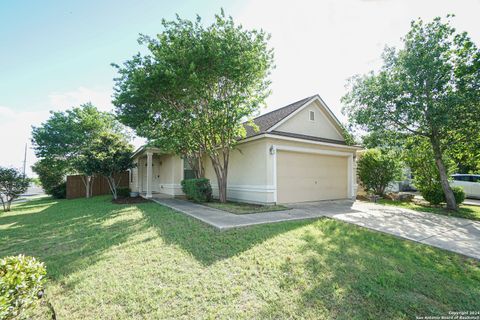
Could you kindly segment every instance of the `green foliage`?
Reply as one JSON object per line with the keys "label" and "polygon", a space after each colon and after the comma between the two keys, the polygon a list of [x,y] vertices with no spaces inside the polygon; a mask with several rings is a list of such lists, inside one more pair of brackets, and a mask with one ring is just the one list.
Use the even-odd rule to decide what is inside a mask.
{"label": "green foliage", "polygon": [[[76,173],[91,177],[94,173],[87,169],[91,169],[78,160],[94,140],[104,133],[109,133],[121,135],[127,137],[124,128],[115,118],[112,114],[100,111],[90,103],[79,106],[63,112],[51,112],[50,118],[38,127],[33,127],[32,134],[32,141],[35,153],[41,162],[36,169],[41,179],[46,182],[45,187],[47,193],[53,194],[53,188],[57,191],[61,188],[57,188],[65,179],[66,173]],[[86,179],[86,196],[89,197],[91,192],[91,179]]]}
{"label": "green foliage", "polygon": [[443,191],[440,184],[432,184],[427,187],[423,187],[420,191],[424,199],[433,205],[438,205],[444,202],[445,202],[445,195],[444,197]]}
{"label": "green foliage", "polygon": [[130,196],[130,193],[131,191],[129,187],[120,187],[122,188],[117,188],[117,194],[118,198],[126,198]]}
{"label": "green foliage", "polygon": [[[424,199],[433,205],[439,205],[446,202],[445,196],[441,186],[438,182],[438,184],[432,185],[426,188],[422,188],[421,193]],[[459,206],[465,199],[465,193],[463,188],[457,186],[451,188],[455,197],[456,202]]]}
{"label": "green foliage", "polygon": [[181,181],[182,191],[186,194],[187,198],[192,200],[196,202],[206,202],[211,201],[212,197],[212,190],[209,179],[203,178],[197,179],[189,179]]}
{"label": "green foliage", "polygon": [[13,319],[21,316],[23,312],[34,305],[43,294],[44,287],[46,280],[46,269],[43,263],[39,262],[35,258],[22,255],[17,256],[8,256],[0,259],[0,319]]}
{"label": "green foliage", "polygon": [[442,160],[451,146],[456,145],[467,153],[478,154],[478,149],[473,149],[467,142],[475,132],[477,138],[480,122],[480,71],[480,51],[465,33],[457,33],[449,22],[444,23],[440,18],[436,18],[431,22],[425,23],[421,20],[412,22],[410,30],[403,39],[403,49],[387,48],[383,55],[384,64],[379,72],[351,78],[349,93],[342,98],[345,104],[344,113],[348,114],[352,123],[367,131],[374,132],[393,132],[405,138],[410,136],[425,138],[432,146],[448,205],[452,209],[456,207],[452,191],[448,186],[448,176]]}
{"label": "green foliage", "polygon": [[342,125],[341,127],[342,131],[343,132],[341,132],[346,144],[351,146],[357,144],[357,143],[353,134],[353,133],[348,130],[346,126]]}
{"label": "green foliage", "polygon": [[55,186],[50,188],[48,194],[57,199],[62,199],[66,198],[67,185],[66,181],[65,181]]}
{"label": "green foliage", "polygon": [[[301,220],[259,225],[221,232],[185,215],[151,202],[119,206],[108,201],[108,196],[99,196],[91,199],[56,200],[47,198],[37,199],[15,206],[14,211],[0,216],[0,252],[4,255],[15,255],[21,251],[40,256],[48,267],[48,293],[54,300],[59,319],[78,320],[106,318],[120,320],[165,318],[170,319],[286,319],[409,319],[421,314],[441,316],[450,310],[480,310],[480,262],[451,252],[377,232],[332,219]],[[462,205],[459,211],[453,212],[434,207],[421,207],[429,211],[480,219],[480,207]],[[337,296],[343,288],[348,288],[349,301]],[[391,201],[397,205],[410,206],[415,204]],[[161,279],[161,289],[158,283],[151,279]],[[31,319],[52,319],[38,316]],[[248,298],[241,293],[248,292]]]}
{"label": "green foliage", "polygon": [[364,187],[366,191],[372,192],[377,195],[384,195],[386,187],[392,182],[401,178],[402,172],[401,162],[395,153],[382,151],[379,149],[369,149],[361,155],[357,165],[357,172],[360,179],[360,183]]}
{"label": "green foliage", "polygon": [[16,198],[26,191],[29,185],[29,180],[21,173],[17,170],[12,168],[6,168],[0,167],[0,200],[2,203],[4,212],[10,211],[11,202]]}
{"label": "green foliage", "polygon": [[462,187],[456,186],[451,188],[454,194],[456,202],[459,206],[465,200],[466,196],[466,195]]}
{"label": "green foliage", "polygon": [[177,17],[175,21],[162,21],[163,31],[155,37],[142,36],[138,41],[147,46],[150,54],[143,56],[138,54],[121,66],[116,66],[120,76],[115,79],[114,101],[119,119],[125,124],[135,129],[138,135],[160,141],[159,143],[185,157],[198,157],[203,154],[209,157],[216,172],[220,190],[220,198],[225,200],[228,160],[229,152],[235,145],[240,137],[244,137],[246,133],[243,122],[257,112],[270,92],[268,88],[270,84],[268,77],[273,66],[273,51],[266,45],[269,37],[264,31],[246,30],[241,26],[236,25],[231,17],[226,17],[222,11],[210,26],[204,26],[199,16],[194,22]]}
{"label": "green foliage", "polygon": [[46,193],[56,198],[65,198],[66,194],[66,184],[65,177],[67,173],[67,167],[65,161],[59,160],[49,157],[46,158],[43,158],[36,162],[32,167],[32,169],[38,176],[43,189]]}
{"label": "green foliage", "polygon": [[62,160],[69,161],[73,159],[83,151],[88,144],[102,132],[122,132],[123,128],[115,120],[114,116],[110,113],[98,111],[98,109],[90,103],[79,106],[63,112],[51,112],[50,118],[39,126],[32,128],[32,141],[35,153],[38,158],[53,158],[58,161]]}
{"label": "green foliage", "polygon": [[[410,168],[412,172],[414,185],[421,193],[428,193],[427,197],[434,199],[440,198],[435,195],[438,190],[442,190],[441,185],[439,172],[435,164],[434,155],[431,145],[426,139],[418,138],[408,138],[403,151],[403,160]],[[448,177],[457,170],[454,162],[449,157],[445,155],[443,159],[446,169]],[[445,199],[444,195],[441,199]]]}
{"label": "green foliage", "polygon": [[107,132],[105,132],[100,134],[97,138],[92,141],[88,145],[75,160],[75,166],[83,172],[87,172],[91,174],[102,175],[107,179],[114,199],[117,199],[117,188],[120,181],[115,181],[115,175],[133,167],[134,166],[132,157],[133,149],[123,135]]}

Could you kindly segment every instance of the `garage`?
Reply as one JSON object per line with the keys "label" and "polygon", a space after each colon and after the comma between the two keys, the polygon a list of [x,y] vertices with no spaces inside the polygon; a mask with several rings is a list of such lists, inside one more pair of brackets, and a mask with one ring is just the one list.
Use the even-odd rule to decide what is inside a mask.
{"label": "garage", "polygon": [[349,180],[348,157],[344,156],[328,155],[323,154],[282,151],[279,150],[277,154],[277,203],[285,203],[342,199],[348,198]]}

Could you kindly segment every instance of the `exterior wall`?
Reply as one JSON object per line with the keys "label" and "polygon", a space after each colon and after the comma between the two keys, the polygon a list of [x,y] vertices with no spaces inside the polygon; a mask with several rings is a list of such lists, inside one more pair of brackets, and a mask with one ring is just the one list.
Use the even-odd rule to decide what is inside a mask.
{"label": "exterior wall", "polygon": [[183,160],[179,156],[173,155],[161,155],[159,159],[159,177],[157,183],[159,192],[171,195],[180,195],[184,193],[181,190],[181,181],[183,178]]}
{"label": "exterior wall", "polygon": [[[239,144],[236,149],[231,151],[230,155],[227,190],[227,199],[235,201],[240,201],[256,203],[274,203],[274,190],[275,186],[267,183],[268,173],[271,170],[269,150],[265,139],[260,139],[255,141]],[[205,158],[204,162],[206,178],[210,179],[213,191],[214,197],[218,197],[218,186],[216,176],[209,158]]]}
{"label": "exterior wall", "polygon": [[[311,103],[285,122],[276,128],[275,129],[276,131],[280,131],[293,133],[306,135],[323,138],[327,138],[337,140],[344,141],[343,137],[332,123],[333,119],[320,108],[317,101],[310,102]],[[315,121],[310,120],[310,111],[315,111]]]}
{"label": "exterior wall", "polygon": [[[152,158],[152,192],[157,192],[172,195],[182,195],[181,187],[180,183],[183,178],[183,161],[180,157],[173,155],[159,154],[154,154]],[[137,166],[131,170],[132,177],[129,185],[132,191],[142,192],[146,192],[147,170],[146,163],[147,165],[147,159],[145,154],[141,154],[136,159]]]}
{"label": "exterior wall", "polygon": [[[281,148],[297,148],[321,152],[343,153],[342,165],[347,165],[347,173],[350,180],[351,189],[345,198],[350,198],[354,196],[356,192],[357,185],[355,181],[352,177],[356,177],[356,167],[354,159],[356,150],[348,149],[342,147],[328,146],[312,143],[305,142],[291,141],[279,138],[261,138],[256,140],[239,144],[236,150],[231,151],[228,177],[227,196],[229,200],[255,203],[272,204],[277,202],[277,178],[276,174],[277,168],[277,152],[281,152]],[[205,175],[211,182],[214,196],[218,198],[218,187],[215,173],[211,164],[210,159],[204,158],[205,171]],[[275,152],[276,147],[279,151]]]}

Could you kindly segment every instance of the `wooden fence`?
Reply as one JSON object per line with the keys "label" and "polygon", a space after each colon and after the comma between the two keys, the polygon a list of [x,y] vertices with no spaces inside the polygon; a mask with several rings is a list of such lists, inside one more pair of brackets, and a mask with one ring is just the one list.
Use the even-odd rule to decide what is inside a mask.
{"label": "wooden fence", "polygon": [[[68,175],[67,178],[66,199],[71,199],[85,197],[85,187],[84,183],[82,179],[82,175]],[[92,189],[92,196],[103,195],[110,194],[111,192],[106,178],[102,176],[95,176]],[[119,182],[119,187],[129,187],[129,173],[126,171],[115,176],[115,181]]]}

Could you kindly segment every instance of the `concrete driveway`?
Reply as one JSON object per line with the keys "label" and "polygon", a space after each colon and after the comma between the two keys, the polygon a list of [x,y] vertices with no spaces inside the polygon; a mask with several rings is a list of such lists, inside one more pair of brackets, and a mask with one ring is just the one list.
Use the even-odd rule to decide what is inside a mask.
{"label": "concrete driveway", "polygon": [[324,216],[404,238],[476,258],[480,260],[480,223],[471,220],[415,211],[406,209],[365,202],[339,201],[324,201],[288,205],[292,208],[310,213],[320,213]]}

